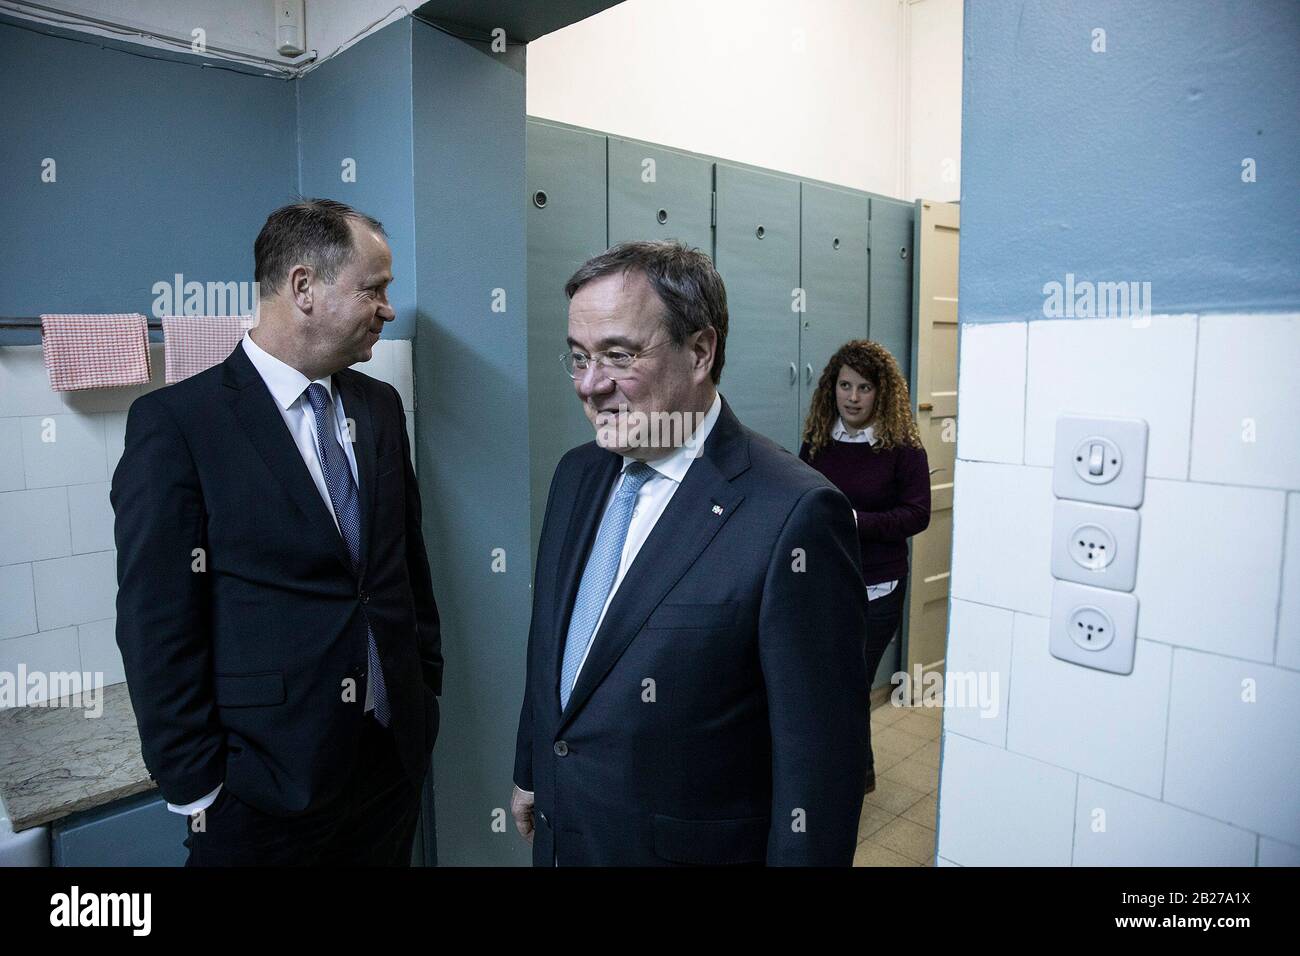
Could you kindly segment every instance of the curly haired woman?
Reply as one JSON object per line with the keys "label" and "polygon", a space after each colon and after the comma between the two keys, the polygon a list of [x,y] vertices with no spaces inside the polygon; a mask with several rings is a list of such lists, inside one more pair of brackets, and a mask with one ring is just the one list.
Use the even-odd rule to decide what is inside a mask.
{"label": "curly haired woman", "polygon": [[[911,410],[908,386],[894,357],[879,343],[856,339],[843,345],[831,358],[820,377],[804,427],[800,458],[822,473],[846,495],[853,506],[860,542],[863,576],[868,598],[866,648],[868,675],[872,679],[901,619],[908,569],[907,539],[927,528],[930,520],[930,490],[928,462]],[[865,793],[875,789],[875,778],[868,720],[868,772]]]}

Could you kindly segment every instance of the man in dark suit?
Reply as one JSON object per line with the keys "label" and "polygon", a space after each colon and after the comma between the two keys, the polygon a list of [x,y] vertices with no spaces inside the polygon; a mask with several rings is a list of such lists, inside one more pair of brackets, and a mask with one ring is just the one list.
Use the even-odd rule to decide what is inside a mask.
{"label": "man in dark suit", "polygon": [[393,311],[387,300],[392,258],[380,223],[335,201],[305,200],[272,213],[255,243],[255,274],[260,287],[260,321],[222,364],[134,401],[111,491],[118,553],[117,636],[147,766],[171,809],[190,816],[189,865],[270,864],[409,864],[421,790],[437,731],[442,673],[439,621],[421,529],[421,506],[399,392],[348,366],[366,361]]}
{"label": "man in dark suit", "polygon": [[727,314],[724,285],[707,256],[674,243],[633,242],[615,247],[585,264],[569,281],[568,368],[597,440],[566,453],[553,477],[536,565],[525,693],[518,732],[512,810],[519,831],[532,842],[535,866],[703,864],[849,865],[854,854],[865,774],[869,682],[864,659],[865,605],[851,505],[833,485],[779,446],[742,426],[715,390],[724,362]]}

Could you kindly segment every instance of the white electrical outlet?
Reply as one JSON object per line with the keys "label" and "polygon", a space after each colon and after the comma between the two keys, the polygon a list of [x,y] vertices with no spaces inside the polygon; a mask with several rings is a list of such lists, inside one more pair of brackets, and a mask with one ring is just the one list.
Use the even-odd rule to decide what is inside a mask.
{"label": "white electrical outlet", "polygon": [[1141,419],[1093,418],[1063,415],[1057,422],[1054,458],[1053,490],[1056,497],[1136,509],[1143,501],[1148,427]]}
{"label": "white electrical outlet", "polygon": [[1049,645],[1050,654],[1059,659],[1118,674],[1132,673],[1134,661],[1138,604],[1136,597],[1131,594],[1063,581],[1055,581],[1053,593]]}
{"label": "white electrical outlet", "polygon": [[1135,586],[1140,525],[1140,513],[1132,509],[1103,506],[1062,499],[1055,502],[1052,541],[1051,573],[1052,577],[1097,587],[1131,592]]}

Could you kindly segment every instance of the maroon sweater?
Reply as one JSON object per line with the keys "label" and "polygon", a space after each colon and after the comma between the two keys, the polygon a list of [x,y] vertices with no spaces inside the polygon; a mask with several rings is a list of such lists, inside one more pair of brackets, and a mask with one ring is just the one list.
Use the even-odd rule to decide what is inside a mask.
{"label": "maroon sweater", "polygon": [[907,538],[926,529],[930,520],[930,485],[927,456],[923,448],[897,447],[881,451],[866,442],[856,443],[831,440],[811,461],[808,456],[808,442],[802,445],[798,457],[820,472],[845,494],[855,509],[862,561],[864,584],[871,585],[904,578],[908,571]]}

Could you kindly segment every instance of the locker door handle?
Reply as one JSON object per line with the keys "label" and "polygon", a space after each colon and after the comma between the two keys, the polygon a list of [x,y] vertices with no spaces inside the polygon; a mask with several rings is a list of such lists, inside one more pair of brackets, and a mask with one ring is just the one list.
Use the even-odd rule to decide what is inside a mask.
{"label": "locker door handle", "polygon": [[918,405],[918,411],[933,411],[933,404],[928,402],[923,402]]}
{"label": "locker door handle", "polygon": [[810,363],[805,365],[805,384],[811,384],[813,373],[813,368]]}
{"label": "locker door handle", "polygon": [[789,363],[790,377],[790,385],[796,385],[798,378],[797,364],[793,361]]}

